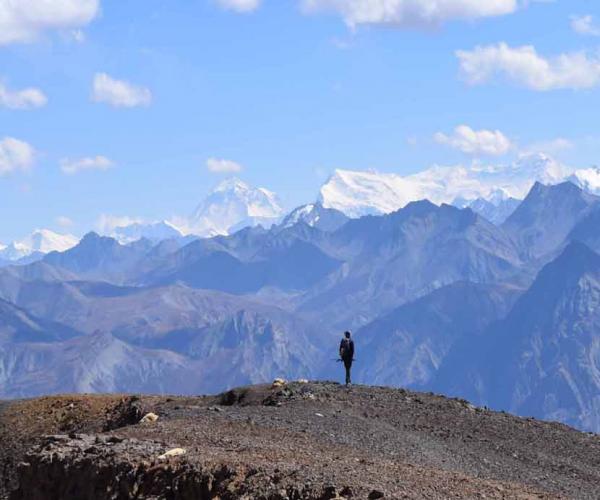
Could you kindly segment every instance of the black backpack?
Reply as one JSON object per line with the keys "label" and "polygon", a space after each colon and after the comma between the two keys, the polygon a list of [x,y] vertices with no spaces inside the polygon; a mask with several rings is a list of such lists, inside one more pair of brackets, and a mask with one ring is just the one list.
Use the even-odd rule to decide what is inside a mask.
{"label": "black backpack", "polygon": [[341,358],[344,360],[351,360],[353,356],[352,342],[351,339],[345,338],[343,340],[342,338],[341,349]]}

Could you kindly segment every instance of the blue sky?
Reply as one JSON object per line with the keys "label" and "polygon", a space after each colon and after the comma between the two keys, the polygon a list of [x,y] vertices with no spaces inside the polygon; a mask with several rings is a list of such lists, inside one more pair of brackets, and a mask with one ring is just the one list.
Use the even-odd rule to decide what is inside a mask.
{"label": "blue sky", "polygon": [[[56,20],[16,27],[13,39],[0,39],[0,83],[9,97],[0,98],[0,142],[10,137],[27,144],[33,156],[19,163],[0,154],[0,207],[5,215],[0,226],[0,241],[7,242],[40,227],[80,234],[94,227],[101,213],[157,219],[190,214],[201,199],[226,174],[210,172],[205,163],[212,157],[242,164],[241,179],[277,191],[289,208],[314,199],[321,183],[334,168],[367,169],[408,174],[438,164],[470,163],[476,157],[502,164],[528,148],[545,149],[569,165],[583,167],[599,163],[600,154],[600,7],[596,1],[570,0],[510,5],[517,0],[496,0],[508,10],[502,15],[481,11],[482,0],[474,10],[443,12],[435,20],[423,17],[418,0],[396,0],[397,10],[387,14],[376,11],[382,0],[347,0],[373,17],[364,23],[337,0],[304,0],[281,0],[245,1],[254,9],[244,14],[220,5],[218,0],[81,0],[90,10]],[[465,124],[475,132],[498,130],[511,146],[491,154],[489,150],[466,151],[453,129]],[[93,82],[99,74],[106,74],[110,81],[94,95]],[[129,83],[126,107],[122,95],[112,89],[119,81]],[[43,95],[26,99],[15,94],[31,87]],[[40,0],[24,0],[33,13]],[[57,220],[71,219],[73,225],[62,229]],[[456,51],[466,51],[467,71]],[[0,11],[11,8],[6,0],[0,0]],[[534,55],[521,49],[534,46]],[[497,135],[488,140],[498,147]],[[405,3],[410,14],[400,10]]]}

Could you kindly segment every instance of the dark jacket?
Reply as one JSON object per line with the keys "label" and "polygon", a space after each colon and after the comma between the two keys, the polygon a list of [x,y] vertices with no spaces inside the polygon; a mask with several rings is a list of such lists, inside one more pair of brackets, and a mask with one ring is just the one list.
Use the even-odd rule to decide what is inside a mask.
{"label": "dark jacket", "polygon": [[352,339],[342,338],[340,345],[340,355],[341,359],[347,362],[351,362],[354,357],[354,343]]}

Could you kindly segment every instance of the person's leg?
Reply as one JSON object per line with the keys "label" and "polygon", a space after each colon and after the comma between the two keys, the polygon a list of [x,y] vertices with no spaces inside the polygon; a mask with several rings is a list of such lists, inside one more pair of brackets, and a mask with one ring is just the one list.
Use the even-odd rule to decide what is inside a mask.
{"label": "person's leg", "polygon": [[346,385],[350,384],[351,382],[351,362],[344,362],[345,367],[346,371]]}

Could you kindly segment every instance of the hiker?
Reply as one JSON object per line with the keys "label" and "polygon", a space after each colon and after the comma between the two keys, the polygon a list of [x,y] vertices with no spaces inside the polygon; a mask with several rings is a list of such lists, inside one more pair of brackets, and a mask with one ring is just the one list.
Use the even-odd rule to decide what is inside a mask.
{"label": "hiker", "polygon": [[341,341],[339,351],[341,360],[344,364],[346,372],[346,385],[351,384],[351,369],[354,358],[354,343],[351,338],[351,334],[348,330],[344,333],[344,337]]}

